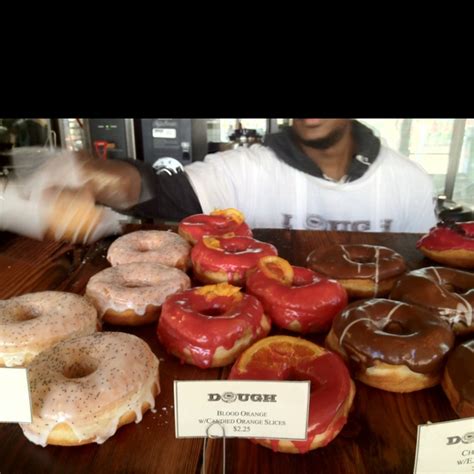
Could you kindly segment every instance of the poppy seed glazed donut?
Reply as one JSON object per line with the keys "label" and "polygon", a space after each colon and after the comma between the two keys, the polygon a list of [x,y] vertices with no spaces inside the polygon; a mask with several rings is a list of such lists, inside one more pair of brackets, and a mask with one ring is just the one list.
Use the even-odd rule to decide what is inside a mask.
{"label": "poppy seed glazed donut", "polygon": [[126,234],[116,239],[110,246],[107,255],[107,259],[112,266],[138,262],[152,262],[173,267],[186,271],[190,264],[189,256],[191,248],[190,244],[179,235],[170,231],[146,230],[142,230]]}
{"label": "poppy seed glazed donut", "polygon": [[100,323],[97,316],[97,311],[86,298],[72,293],[56,291],[44,291],[24,295],[0,301],[0,367],[22,367],[28,365],[38,354],[63,340],[73,337],[91,334],[100,329]]}
{"label": "poppy seed glazed donut", "polygon": [[140,422],[144,412],[155,407],[155,397],[159,392],[159,362],[147,344],[141,339],[133,335],[116,332],[105,332],[64,341],[39,355],[29,367],[29,377],[32,406],[32,423],[21,423],[20,425],[26,437],[34,443],[43,446],[49,444],[65,446],[76,446],[94,442],[101,444],[114,434],[119,427],[133,421]]}

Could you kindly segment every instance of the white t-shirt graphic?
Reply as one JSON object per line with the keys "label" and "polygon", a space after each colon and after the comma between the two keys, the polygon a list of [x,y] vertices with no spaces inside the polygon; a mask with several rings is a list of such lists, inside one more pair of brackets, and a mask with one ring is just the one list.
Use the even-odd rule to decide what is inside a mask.
{"label": "white t-shirt graphic", "polygon": [[185,168],[190,181],[198,197],[204,213],[208,213],[217,208],[234,207],[242,211],[250,227],[387,232],[427,232],[436,222],[434,207],[434,191],[431,179],[419,165],[383,145],[376,160],[361,178],[347,183],[336,183],[301,172],[278,159],[272,149],[261,145],[254,145],[249,148],[243,147],[214,155],[208,155],[204,162],[195,162]]}

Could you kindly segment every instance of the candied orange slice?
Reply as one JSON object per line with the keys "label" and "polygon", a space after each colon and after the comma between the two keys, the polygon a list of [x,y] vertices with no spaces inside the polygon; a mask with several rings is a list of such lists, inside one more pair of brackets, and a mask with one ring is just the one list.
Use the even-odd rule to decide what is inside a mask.
{"label": "candied orange slice", "polygon": [[248,371],[254,371],[260,369],[267,369],[275,364],[279,364],[284,359],[285,365],[298,367],[303,361],[313,360],[323,355],[327,352],[324,348],[304,339],[290,336],[271,336],[260,340],[248,348],[241,356],[233,370],[237,369],[241,373]]}
{"label": "candied orange slice", "polygon": [[205,296],[207,300],[211,300],[217,297],[233,297],[236,301],[240,301],[243,297],[242,293],[240,292],[241,288],[236,286],[231,285],[227,283],[218,283],[220,284],[206,285],[196,289],[195,293],[199,295]]}
{"label": "candied orange slice", "polygon": [[294,276],[294,272],[292,267],[290,263],[286,260],[280,257],[276,256],[268,256],[260,258],[258,265],[259,269],[268,277],[276,280],[288,286],[292,284]]}
{"label": "candied orange slice", "polygon": [[217,209],[211,212],[210,215],[214,216],[219,215],[223,215],[228,217],[232,219],[238,223],[239,224],[243,223],[245,219],[244,214],[238,210],[234,208],[229,208],[225,209]]}

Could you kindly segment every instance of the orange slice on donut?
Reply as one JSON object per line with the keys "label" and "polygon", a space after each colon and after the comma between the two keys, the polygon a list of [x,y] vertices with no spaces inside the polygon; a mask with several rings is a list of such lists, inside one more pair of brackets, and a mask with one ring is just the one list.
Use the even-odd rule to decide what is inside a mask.
{"label": "orange slice on donut", "polygon": [[220,242],[217,238],[210,236],[203,236],[202,241],[207,248],[224,251],[221,247]]}
{"label": "orange slice on donut", "polygon": [[293,283],[294,273],[292,266],[287,260],[277,256],[267,256],[261,258],[258,263],[258,268],[269,278],[275,279],[285,285],[289,286]]}
{"label": "orange slice on donut", "polygon": [[281,359],[282,356],[288,360],[288,365],[291,365],[292,359],[297,360],[300,365],[304,359],[313,360],[328,352],[325,349],[307,340],[290,336],[272,336],[260,340],[247,349],[236,363],[235,369],[242,373],[246,372],[247,370],[252,371],[271,367],[276,355],[278,355],[277,359]]}
{"label": "orange slice on donut", "polygon": [[240,301],[243,297],[242,293],[240,292],[241,288],[236,286],[231,285],[227,283],[220,283],[218,284],[210,285],[206,285],[195,290],[196,294],[203,296],[208,300],[214,299],[218,297],[233,297],[236,301]]}
{"label": "orange slice on donut", "polygon": [[211,212],[212,217],[213,216],[222,215],[230,218],[239,224],[243,223],[245,219],[244,214],[238,210],[234,208],[228,208],[226,209],[217,209]]}

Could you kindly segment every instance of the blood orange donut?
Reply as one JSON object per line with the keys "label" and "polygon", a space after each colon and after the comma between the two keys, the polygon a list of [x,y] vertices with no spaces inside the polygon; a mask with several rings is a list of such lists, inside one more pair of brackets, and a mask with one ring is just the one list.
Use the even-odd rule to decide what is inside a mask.
{"label": "blood orange donut", "polygon": [[252,237],[252,231],[245,222],[243,213],[233,208],[218,210],[213,211],[209,215],[205,214],[197,214],[186,217],[180,223],[178,227],[178,233],[189,242],[193,245],[204,236],[211,235],[223,235],[231,233],[238,236],[245,236]]}
{"label": "blood orange donut", "polygon": [[450,401],[452,407],[460,417],[474,417],[474,340],[470,340],[456,347],[454,351],[449,355],[443,376],[442,385],[446,395]]}
{"label": "blood orange donut", "polygon": [[262,305],[255,297],[241,293],[239,288],[225,283],[194,288],[171,296],[164,303],[157,331],[159,339],[168,351],[188,363],[202,368],[221,367],[233,362],[240,353],[253,342],[267,335],[271,325],[269,318],[264,314]]}
{"label": "blood orange donut", "polygon": [[229,379],[254,380],[310,380],[311,386],[307,439],[303,441],[256,439],[254,441],[275,451],[295,453],[304,453],[310,450],[325,446],[335,438],[345,424],[355,393],[355,387],[341,358],[337,355],[313,343],[303,339],[287,336],[273,336],[262,339],[247,349],[235,363],[229,375]]}
{"label": "blood orange donut", "polygon": [[335,317],[332,328],[326,339],[326,346],[337,352],[348,362],[355,373],[355,377],[370,386],[393,392],[410,392],[434,386],[440,382],[442,370],[448,353],[454,344],[454,335],[448,324],[424,308],[386,299],[372,299],[350,304],[344,311]]}
{"label": "blood orange donut", "polygon": [[236,236],[205,236],[194,246],[191,252],[191,259],[195,275],[198,280],[204,283],[217,283],[226,282],[240,286],[244,285],[248,270],[256,266],[260,258],[266,256],[277,256],[277,250],[273,245],[256,240],[250,237]]}
{"label": "blood orange donut", "polygon": [[470,269],[474,268],[474,221],[461,223],[440,223],[435,227],[431,229],[429,233],[423,236],[417,243],[417,248],[424,254],[431,259],[435,261],[446,265]]}
{"label": "blood orange donut", "polygon": [[474,332],[474,316],[473,312],[474,304],[474,273],[443,267],[427,267],[412,271],[401,277],[396,283],[390,295],[391,299],[405,302],[425,307],[449,323],[456,334],[464,334]]}
{"label": "blood orange donut", "polygon": [[247,292],[254,295],[262,302],[265,311],[271,318],[274,323],[283,328],[302,333],[328,331],[335,315],[347,305],[347,294],[344,288],[336,281],[318,274],[307,268],[290,265],[287,261],[279,257],[270,256],[261,258],[255,270],[250,272],[246,284]]}
{"label": "blood orange donut", "polygon": [[317,272],[338,280],[347,291],[350,297],[361,298],[383,296],[387,295],[400,275],[406,271],[406,265],[403,257],[391,249],[382,246],[366,245],[354,245],[335,245],[321,251],[317,250],[310,253],[307,259],[307,266]]}

